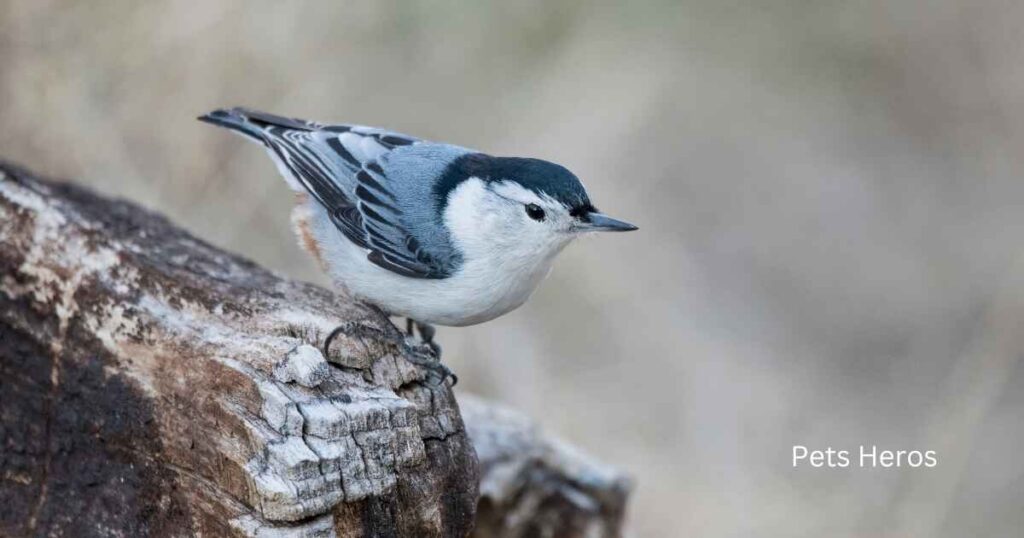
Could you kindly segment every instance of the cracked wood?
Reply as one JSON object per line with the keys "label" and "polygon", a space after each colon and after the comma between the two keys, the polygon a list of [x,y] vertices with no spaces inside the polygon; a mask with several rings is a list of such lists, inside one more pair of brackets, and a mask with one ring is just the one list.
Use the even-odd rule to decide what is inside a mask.
{"label": "cracked wood", "polygon": [[[41,180],[6,164],[0,168],[0,427],[4,449],[0,453],[0,534],[162,536],[463,536],[471,529],[477,497],[478,465],[450,388],[425,382],[425,374],[405,360],[410,350],[402,335],[378,312],[339,298],[315,286],[285,280],[188,235],[159,216],[122,201],[111,201],[70,185]],[[326,358],[319,353],[324,335],[341,323],[347,324]]]}

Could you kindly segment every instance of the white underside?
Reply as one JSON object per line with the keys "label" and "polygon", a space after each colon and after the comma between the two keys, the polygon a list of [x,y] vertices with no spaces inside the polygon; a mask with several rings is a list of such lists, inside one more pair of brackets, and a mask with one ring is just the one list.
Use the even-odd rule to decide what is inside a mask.
{"label": "white underside", "polygon": [[466,326],[485,322],[500,316],[522,305],[550,271],[556,251],[539,256],[536,250],[521,252],[506,248],[486,253],[470,252],[465,256],[467,260],[455,274],[445,279],[421,279],[402,276],[375,265],[367,259],[367,251],[350,242],[331,223],[324,210],[313,202],[306,202],[296,207],[297,217],[304,217],[319,245],[323,261],[334,282],[355,297],[377,305],[390,314],[409,317],[421,322],[450,326]]}

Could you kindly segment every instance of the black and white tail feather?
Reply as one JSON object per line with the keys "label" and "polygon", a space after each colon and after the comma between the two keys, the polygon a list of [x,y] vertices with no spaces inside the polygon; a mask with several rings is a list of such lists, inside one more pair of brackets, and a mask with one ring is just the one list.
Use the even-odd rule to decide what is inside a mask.
{"label": "black and white tail feather", "polygon": [[353,243],[367,250],[368,259],[378,266],[407,277],[433,279],[446,278],[452,273],[452,260],[440,259],[430,255],[403,221],[400,205],[379,160],[394,148],[425,143],[420,139],[376,128],[343,124],[324,124],[237,107],[216,110],[197,119],[230,129],[266,146],[281,172],[293,189],[307,192],[326,209],[334,225]]}

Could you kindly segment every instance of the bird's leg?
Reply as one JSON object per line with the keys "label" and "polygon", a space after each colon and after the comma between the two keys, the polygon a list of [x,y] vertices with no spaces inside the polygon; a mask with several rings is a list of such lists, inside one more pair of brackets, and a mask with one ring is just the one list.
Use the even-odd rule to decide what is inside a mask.
{"label": "bird's leg", "polygon": [[447,377],[452,377],[452,387],[458,382],[457,376],[441,363],[441,347],[433,340],[436,334],[436,330],[432,325],[414,320],[411,318],[406,318],[407,324],[407,332],[410,337],[414,335],[413,327],[418,331],[422,342],[430,351],[428,356],[421,351],[412,350],[410,362],[429,370],[433,374],[440,376],[442,383]]}
{"label": "bird's leg", "polygon": [[417,329],[424,344],[428,345],[439,361],[441,357],[442,352],[441,348],[434,339],[437,330],[431,325],[417,321],[415,323]]}

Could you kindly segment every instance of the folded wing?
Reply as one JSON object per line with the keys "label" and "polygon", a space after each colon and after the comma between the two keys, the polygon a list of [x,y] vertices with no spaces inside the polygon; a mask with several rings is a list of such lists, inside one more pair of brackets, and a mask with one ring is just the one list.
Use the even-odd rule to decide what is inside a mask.
{"label": "folded wing", "polygon": [[440,253],[431,253],[416,236],[416,223],[404,217],[410,201],[401,196],[400,184],[381,164],[394,148],[418,145],[425,142],[412,137],[375,128],[342,124],[330,125],[279,116],[241,108],[215,111],[199,119],[235,130],[266,145],[282,169],[326,209],[333,223],[346,238],[366,250],[368,259],[376,265],[401,275],[414,278],[438,279],[450,276],[457,264],[449,248]]}

